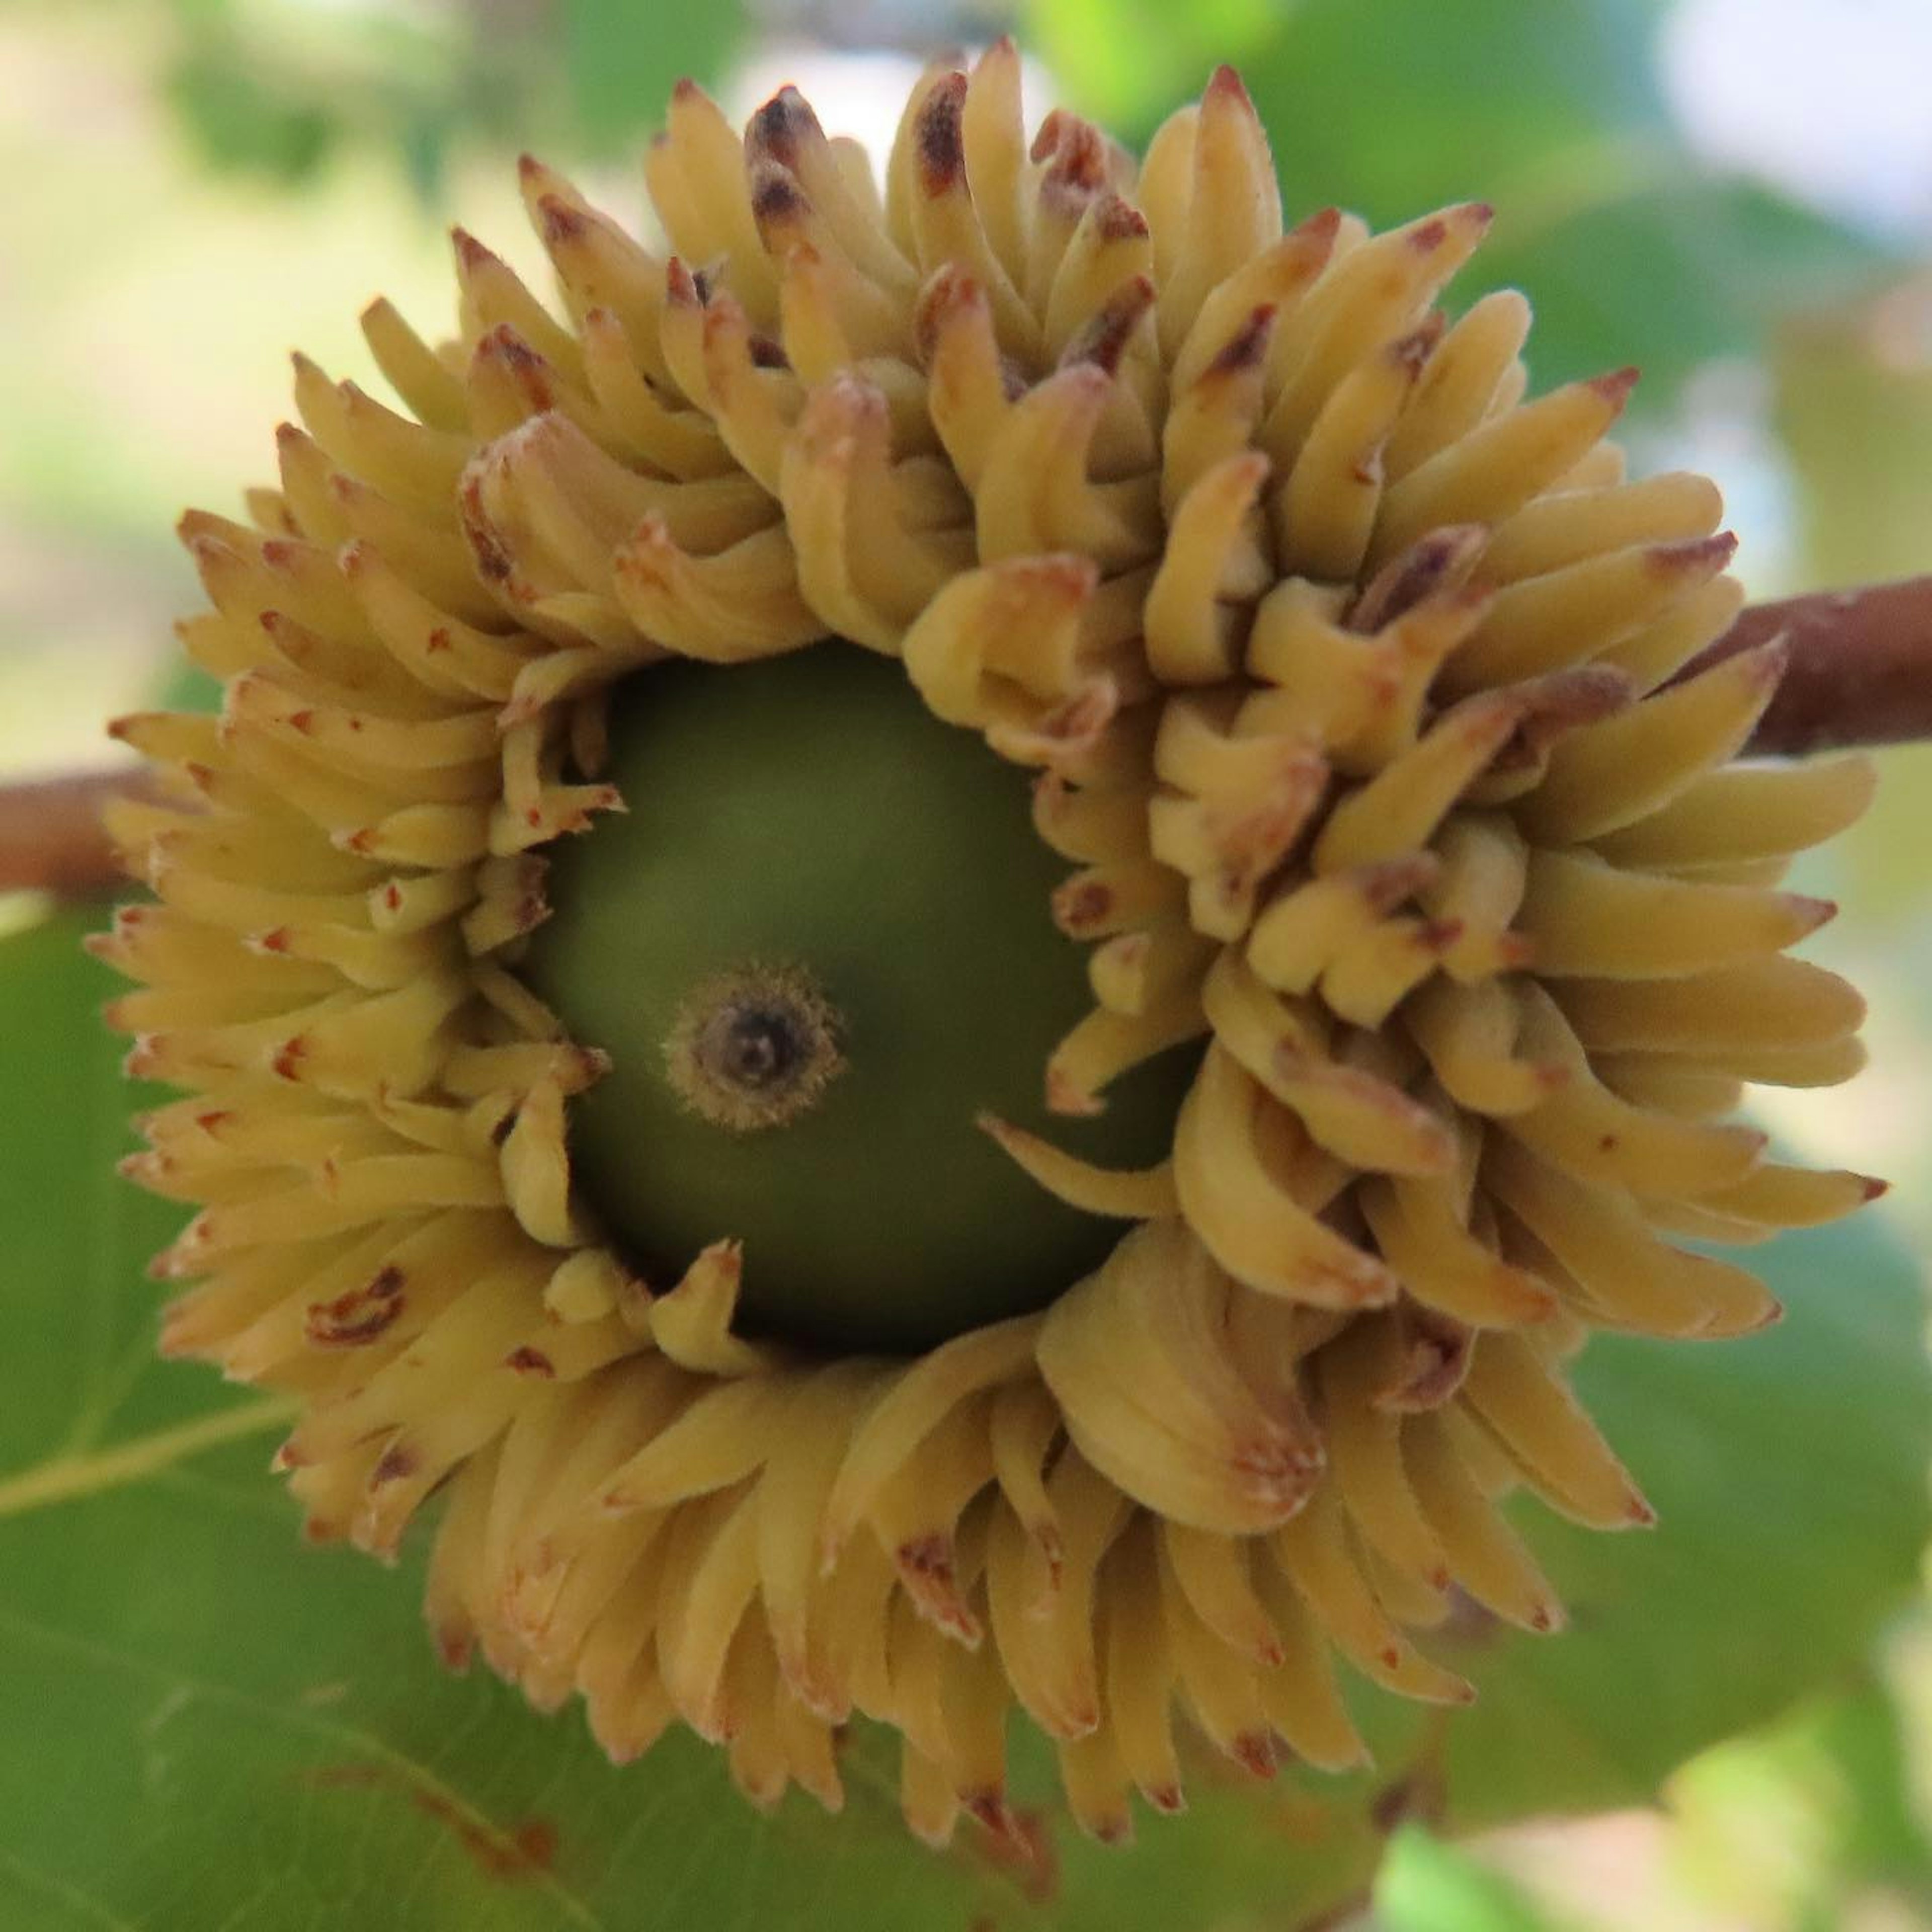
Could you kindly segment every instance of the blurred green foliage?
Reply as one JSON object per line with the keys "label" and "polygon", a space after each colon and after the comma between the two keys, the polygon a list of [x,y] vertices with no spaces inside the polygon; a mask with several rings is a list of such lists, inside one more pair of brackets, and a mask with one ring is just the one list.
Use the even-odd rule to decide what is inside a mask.
{"label": "blurred green foliage", "polygon": [[1932,1902],[1932,1850],[1911,1786],[1910,1743],[1900,1709],[1880,1683],[1866,1682],[1838,1697],[1809,1704],[1763,1734],[1720,1746],[1673,1780],[1670,1799],[1679,1827],[1676,1850],[1684,1884],[1730,1918],[1789,1927],[1792,1932],[1834,1932],[1854,1918],[1858,1899],[1882,1894],[1899,1901]]}
{"label": "blurred green foliage", "polygon": [[[514,65],[503,58],[508,49],[482,32],[483,11],[428,14],[352,1],[332,9],[250,4],[251,0],[169,0],[170,32],[162,85],[170,103],[198,151],[212,168],[254,174],[288,188],[301,186],[349,145],[372,144],[392,153],[425,197],[437,191],[452,142],[475,135],[503,136],[520,111]],[[551,86],[535,91],[537,102],[556,92]]]}
{"label": "blurred green foliage", "polygon": [[[167,48],[161,84],[170,104],[208,164],[297,188],[350,146],[390,154],[427,202],[436,199],[452,158],[466,148],[548,145],[580,154],[608,154],[643,139],[680,76],[715,81],[752,24],[740,0],[704,5],[640,4],[640,0],[478,0],[430,8],[349,0],[324,8],[259,0],[164,0]],[[100,0],[103,4],[151,9],[155,0]]]}
{"label": "blurred green foliage", "polygon": [[[1785,315],[1874,286],[1894,266],[1874,242],[1756,183],[1716,173],[1695,160],[1673,123],[1656,68],[1655,38],[1661,10],[1650,0],[1217,0],[1238,31],[1174,54],[1177,32],[1145,34],[1135,0],[1029,0],[1025,14],[1074,99],[1126,114],[1121,133],[1138,140],[1222,58],[1238,63],[1272,140],[1288,205],[1304,210],[1335,202],[1384,226],[1450,200],[1482,198],[1497,208],[1497,226],[1458,290],[1464,302],[1495,286],[1521,286],[1537,306],[1533,375],[1546,385],[1635,362],[1645,370],[1642,404],[1652,411],[1669,403],[1686,375],[1713,356],[1752,352]],[[1088,47],[1104,50],[1090,75],[1082,55]],[[1192,34],[1200,11],[1177,8]]]}
{"label": "blurred green foliage", "polygon": [[1406,1827],[1394,1840],[1377,1888],[1376,1918],[1380,1932],[1562,1932],[1518,1884],[1480,1858],[1415,1826]]}
{"label": "blurred green foliage", "polygon": [[1498,226],[1462,294],[1503,284],[1522,286],[1538,305],[1537,377],[1554,382],[1634,361],[1646,370],[1645,406],[1666,405],[1684,376],[1711,356],[1755,352],[1782,318],[1876,285],[1897,264],[1874,241],[1757,184],[1700,165],[1676,130],[1656,70],[1657,0],[1031,0],[812,7],[791,0],[658,5],[646,0],[468,0],[432,10],[350,0],[326,8],[255,0],[161,0],[172,21],[167,97],[210,164],[299,184],[352,143],[385,148],[430,200],[452,155],[468,146],[540,146],[574,156],[615,154],[645,140],[677,78],[716,83],[740,49],[794,32],[888,41],[916,54],[1011,28],[1053,68],[1068,98],[1136,146],[1223,59],[1240,65],[1272,136],[1290,205],[1305,210],[1336,201],[1384,225],[1451,200],[1481,196],[1498,207]]}
{"label": "blurred green foliage", "polygon": [[569,106],[584,143],[594,152],[609,152],[634,140],[656,120],[670,88],[683,76],[710,82],[719,76],[749,26],[740,0],[645,8],[632,0],[560,0],[550,32],[560,36]]}

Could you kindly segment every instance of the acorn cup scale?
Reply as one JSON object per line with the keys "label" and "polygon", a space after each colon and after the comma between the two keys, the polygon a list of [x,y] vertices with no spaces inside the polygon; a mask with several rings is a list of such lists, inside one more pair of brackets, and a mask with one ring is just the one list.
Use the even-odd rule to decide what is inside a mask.
{"label": "acorn cup scale", "polygon": [[1610,434],[1634,372],[1529,394],[1520,296],[1437,306],[1491,219],[1470,203],[1378,234],[1330,209],[1286,226],[1264,131],[1228,69],[1133,158],[1064,111],[1026,139],[1013,46],[916,84],[884,176],[785,88],[738,132],[694,86],[676,90],[646,177],[671,248],[660,259],[534,160],[522,182],[557,302],[460,233],[457,334],[434,343],[380,302],[364,328],[402,412],[298,359],[278,487],[182,525],[212,607],[181,626],[188,652],[225,686],[220,718],[142,715],[116,728],[158,766],[158,796],[113,807],[116,843],[152,895],[95,944],[140,986],[114,1004],[135,1072],[178,1086],[128,1172],[198,1210],[154,1268],[176,1282],[161,1346],[302,1400],[280,1455],[311,1535],[390,1554],[434,1497],[426,1615],[446,1661],[482,1656],[544,1709],[577,1696],[616,1760],[680,1721],[722,1747],[747,1797],[842,1802],[840,1727],[863,1715],[898,1732],[907,1823],[940,1844],[964,1814],[1010,1834],[1005,1748],[1016,1712],[1052,1742],[1072,1818],[1106,1841],[1182,1803],[1186,1766],[1207,1749],[1249,1774],[1363,1761],[1337,1661],[1395,1695],[1453,1706],[1471,1692],[1422,1645],[1459,1608],[1549,1634],[1564,1612],[1503,1504],[1517,1490],[1596,1529],[1644,1527],[1651,1507],[1571,1394],[1568,1364],[1594,1330],[1714,1340],[1777,1318],[1762,1282],[1707,1250],[1850,1213],[1879,1184],[1779,1163],[1735,1112],[1750,1083],[1823,1086],[1858,1070],[1862,1002],[1835,976],[1786,955],[1832,908],[1781,888],[1791,857],[1856,819],[1873,783],[1867,761],[1732,769],[1783,670],[1776,643],[1677,679],[1739,608],[1718,490],[1696,476],[1630,478]]}
{"label": "acorn cup scale", "polygon": [[[739,1307],[742,1330],[818,1348],[903,1354],[1043,1305],[1102,1260],[1121,1230],[1047,1193],[980,1126],[985,1116],[1036,1132],[1107,1167],[1153,1167],[1164,1156],[1199,1050],[1180,1047],[1123,1080],[1093,1118],[1069,1123],[1047,1112],[1043,1072],[1053,1048],[1091,1004],[1084,949],[1055,928],[1048,910],[1066,870],[1033,826],[1028,777],[926,710],[896,664],[839,640],[742,668],[670,665],[638,680],[612,708],[608,775],[633,808],[554,850],[547,885],[551,916],[532,935],[521,974],[611,1068],[574,1106],[570,1150],[586,1201],[646,1279],[669,1286],[715,1240],[741,1243],[746,1262]],[[734,1022],[761,1064],[733,1066],[730,1032],[706,1046],[704,1026]]]}

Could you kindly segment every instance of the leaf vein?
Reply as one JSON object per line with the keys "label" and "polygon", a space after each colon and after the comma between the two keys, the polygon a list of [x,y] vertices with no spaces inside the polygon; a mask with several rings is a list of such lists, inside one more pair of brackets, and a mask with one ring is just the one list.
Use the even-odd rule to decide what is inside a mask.
{"label": "leaf vein", "polygon": [[33,1864],[6,1847],[0,1846],[0,1869],[47,1898],[58,1901],[107,1932],[140,1932],[140,1928],[100,1902],[64,1880]]}
{"label": "leaf vein", "polygon": [[[298,1708],[285,1708],[249,1692],[196,1678],[160,1664],[50,1626],[0,1605],[0,1624],[44,1647],[75,1654],[106,1667],[164,1682],[214,1704],[238,1711],[256,1720],[321,1738],[338,1749],[362,1754],[387,1770],[493,1851],[513,1859],[519,1851],[514,1838],[435,1772],[367,1729]],[[612,1932],[607,1923],[554,1872],[538,1868],[529,1874],[534,1888],[548,1894],[564,1921],[587,1932]]]}
{"label": "leaf vein", "polygon": [[140,1482],[211,1448],[266,1430],[293,1418],[296,1410],[290,1400],[279,1396],[220,1409],[184,1424],[101,1449],[58,1454],[0,1480],[0,1519]]}

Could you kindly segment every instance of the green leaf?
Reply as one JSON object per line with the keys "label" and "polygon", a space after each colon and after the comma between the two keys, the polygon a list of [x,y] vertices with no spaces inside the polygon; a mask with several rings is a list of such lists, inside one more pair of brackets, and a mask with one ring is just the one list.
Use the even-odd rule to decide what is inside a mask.
{"label": "green leaf", "polygon": [[1478,1684],[1479,1700],[1436,1755],[1452,1825],[1471,1830],[1540,1814],[1592,1811],[1651,1800],[1674,1768],[1711,1744],[1768,1721],[1810,1688],[1835,1682],[1862,1659],[1886,1618],[1917,1593],[1921,1553],[1932,1525],[1924,1475],[1932,1452],[1932,1382],[1924,1344],[1924,1301],[1918,1269],[1879,1218],[1867,1216],[1836,1228],[1787,1234],[1752,1258],[1787,1307],[1780,1325],[1743,1340],[1702,1345],[1606,1336],[1593,1341],[1579,1365],[1578,1391],[1660,1514],[1656,1529],[1605,1536],[1526,1510],[1519,1520],[1566,1599],[1571,1628],[1551,1640],[1525,1639],[1475,1623],[1436,1649]]}
{"label": "green leaf", "polygon": [[1556,1932],[1550,1922],[1517,1886],[1466,1852],[1412,1824],[1396,1834],[1374,1893],[1377,1932]]}
{"label": "green leaf", "polygon": [[1268,40],[1280,15],[1280,0],[1196,0],[1184,8],[1164,0],[1028,0],[1021,10],[1028,46],[1042,57],[1063,83],[1066,101],[1122,134],[1144,134],[1192,90],[1198,90],[1219,63],[1240,62]]}
{"label": "green leaf", "polygon": [[399,9],[374,0],[340,0],[326,8],[294,8],[232,4],[230,0],[171,0],[176,44],[160,88],[204,163],[220,170],[250,172],[289,190],[309,184],[329,161],[357,148],[372,152],[398,170],[430,212],[450,155],[465,139],[482,135],[493,146],[555,138],[563,90],[562,38],[542,10],[485,19],[460,9]]}
{"label": "green leaf", "polygon": [[6,1317],[10,1349],[22,1366],[0,1403],[0,1471],[93,1450],[117,1424],[142,1430],[207,1414],[211,1391],[153,1371],[154,1296],[138,1285],[144,1256],[172,1237],[182,1210],[138,1193],[115,1175],[113,1162],[134,1144],[125,1122],[142,1097],[120,1077],[118,1048],[97,1011],[118,982],[76,956],[82,922],[69,916],[0,942],[0,1024],[9,1042],[8,1107],[0,1118],[0,1222],[6,1240]]}
{"label": "green leaf", "polygon": [[1928,1405],[1912,1276],[1877,1232],[1796,1240],[1778,1254],[1793,1312],[1783,1330],[1742,1344],[1593,1349],[1588,1393],[1665,1514],[1651,1538],[1602,1538],[1540,1524],[1535,1533],[1576,1612],[1576,1629],[1544,1643],[1474,1628],[1444,1647],[1483,1682],[1484,1702],[1450,1727],[1446,1758],[1424,1749],[1440,1732],[1377,1696],[1380,1772],[1254,1786],[1200,1765],[1185,1819],[1145,1821],[1132,1853],[1089,1845],[1066,1824],[1037,1744],[1019,1744],[1016,1795],[1036,1813],[1048,1855],[1024,1870],[992,1857],[970,1829],[944,1856],[924,1850],[900,1826],[887,1741],[861,1731],[848,1744],[845,1813],[830,1820],[796,1796],[764,1820],[731,1790],[719,1753],[680,1734],[626,1770],[606,1763],[574,1712],[542,1718],[488,1678],[442,1676],[419,1624],[420,1545],[393,1574],[352,1553],[306,1550],[266,1462],[285,1416],[273,1399],[221,1388],[204,1371],[150,1361],[154,1296],[138,1270],[181,1216],[113,1179],[127,1100],[95,1010],[110,986],[74,952],[80,921],[67,917],[0,945],[0,1000],[14,1070],[0,1143],[0,1221],[8,1236],[8,1395],[0,1404],[0,1924],[149,1932],[286,1932],[290,1927],[505,1932],[784,1925],[798,1932],[1264,1932],[1303,1925],[1360,1890],[1408,1790],[1440,1763],[1456,1825],[1625,1798],[1712,1740],[1766,1716],[1842,1667],[1909,1587],[1926,1514],[1920,1480]]}
{"label": "green leaf", "polygon": [[1244,68],[1245,76],[1271,140],[1289,202],[1301,208],[1338,200],[1382,226],[1406,220],[1445,201],[1475,198],[1502,202],[1510,192],[1543,191],[1553,170],[1567,177],[1599,164],[1606,150],[1666,140],[1669,122],[1651,59],[1653,10],[1636,0],[1469,0],[1450,7],[1435,0],[1382,0],[1367,10],[1352,0],[1307,0],[1288,11],[1273,43]]}
{"label": "green leaf", "polygon": [[1498,190],[1497,226],[1457,292],[1469,297],[1495,286],[1522,288],[1536,310],[1528,359],[1539,388],[1634,364],[1645,374],[1637,398],[1648,409],[1667,404],[1685,376],[1704,362],[1759,352],[1786,317],[1872,287],[1898,273],[1896,260],[1869,240],[1769,190],[1739,179],[1712,177],[1674,150],[1660,148],[1648,154],[1606,154],[1600,172],[1567,187],[1555,176],[1521,198]]}
{"label": "green leaf", "polygon": [[[1496,286],[1521,286],[1538,310],[1531,369],[1540,387],[1634,363],[1646,372],[1638,406],[1664,407],[1689,371],[1714,356],[1754,353],[1782,316],[1870,286],[1899,271],[1897,260],[1866,238],[1749,181],[1714,174],[1689,154],[1672,122],[1655,70],[1656,8],[1646,0],[1479,0],[1445,7],[1437,0],[1305,0],[1279,13],[1274,32],[1234,51],[1270,138],[1292,214],[1336,202],[1385,227],[1455,201],[1485,200],[1497,209],[1495,231],[1454,292],[1460,302]],[[1080,54],[1057,60],[1064,73],[1109,76],[1162,49],[1130,0],[1054,0],[1048,13],[1081,26]],[[1191,90],[1204,76],[1168,64],[1158,71]],[[1166,94],[1132,128],[1139,136],[1176,100]]]}
{"label": "green leaf", "polygon": [[224,688],[215,677],[193,662],[183,659],[172,664],[157,698],[162,709],[211,715],[220,712]]}
{"label": "green leaf", "polygon": [[286,186],[299,184],[316,174],[334,146],[340,127],[323,105],[280,87],[278,76],[265,76],[248,61],[242,50],[224,34],[190,46],[176,63],[166,87],[172,105],[194,138],[206,161],[215,170],[260,172]]}
{"label": "green leaf", "polygon": [[1868,1887],[1891,1886],[1924,1898],[1932,1884],[1932,1844],[1915,1810],[1900,1712],[1883,1686],[1868,1682],[1846,1695],[1816,1700],[1769,1730],[1708,1752],[1672,1778],[1669,1792],[1675,1862],[1694,1893],[1731,1919],[1824,1928],[1852,1922],[1852,1898]]}
{"label": "green leaf", "polygon": [[579,131],[592,148],[610,151],[660,125],[671,88],[682,77],[709,84],[724,72],[745,24],[739,0],[702,0],[702,4],[643,7],[633,0],[564,0],[561,10],[565,67]]}

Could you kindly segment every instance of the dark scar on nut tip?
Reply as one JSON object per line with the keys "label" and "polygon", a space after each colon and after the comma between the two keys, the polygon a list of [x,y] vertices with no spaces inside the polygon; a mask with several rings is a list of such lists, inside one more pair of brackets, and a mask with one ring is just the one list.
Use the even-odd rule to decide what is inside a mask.
{"label": "dark scar on nut tip", "polygon": [[808,974],[795,966],[751,965],[726,973],[698,988],[685,1001],[664,1042],[665,1068],[670,1085],[688,1107],[714,1125],[740,1133],[782,1126],[812,1110],[845,1064],[842,1048],[843,1022]]}

